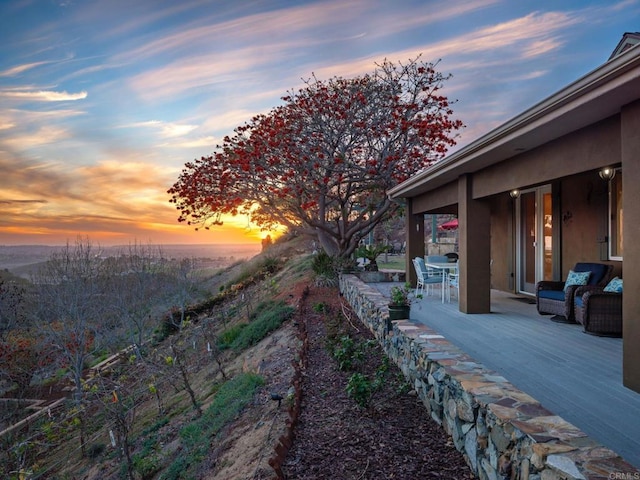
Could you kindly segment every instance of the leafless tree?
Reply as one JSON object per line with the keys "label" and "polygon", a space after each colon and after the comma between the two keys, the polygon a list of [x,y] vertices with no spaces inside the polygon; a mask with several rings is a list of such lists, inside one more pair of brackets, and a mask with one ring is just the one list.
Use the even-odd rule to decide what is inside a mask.
{"label": "leafless tree", "polygon": [[26,290],[24,286],[17,283],[4,279],[0,279],[0,341],[6,341],[9,334],[21,325],[23,326],[26,318],[25,310],[26,298]]}
{"label": "leafless tree", "polygon": [[102,318],[109,300],[103,294],[104,276],[103,265],[99,248],[94,247],[89,240],[78,238],[74,246],[68,244],[62,250],[52,255],[34,277],[39,299],[38,319],[55,354],[55,360],[69,371],[74,386],[73,399],[79,413],[82,453],[85,454],[84,429],[82,420],[83,388],[83,372],[90,357],[100,350],[102,338]]}
{"label": "leafless tree", "polygon": [[123,330],[123,335],[129,344],[134,347],[136,355],[140,358],[141,354],[140,348],[149,337],[156,324],[156,317],[164,306],[162,300],[167,294],[167,289],[169,282],[166,272],[166,261],[163,257],[161,248],[136,243],[128,246],[127,250],[110,259],[107,292],[112,310]]}
{"label": "leafless tree", "polygon": [[193,300],[197,297],[198,287],[198,280],[196,266],[196,260],[189,258],[185,258],[172,263],[169,269],[169,274],[171,278],[171,286],[170,299],[173,306],[173,311],[177,314],[172,314],[170,318],[174,327],[180,330],[185,326],[185,323],[188,319],[188,307]]}

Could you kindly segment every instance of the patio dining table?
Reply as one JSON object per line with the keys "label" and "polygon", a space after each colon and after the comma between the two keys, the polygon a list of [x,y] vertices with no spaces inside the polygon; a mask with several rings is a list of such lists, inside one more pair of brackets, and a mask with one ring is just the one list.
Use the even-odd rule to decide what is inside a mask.
{"label": "patio dining table", "polygon": [[441,290],[442,296],[442,303],[445,303],[445,287],[448,283],[448,276],[452,273],[456,273],[458,267],[456,263],[447,262],[445,263],[437,263],[425,262],[426,267],[442,271],[442,286]]}

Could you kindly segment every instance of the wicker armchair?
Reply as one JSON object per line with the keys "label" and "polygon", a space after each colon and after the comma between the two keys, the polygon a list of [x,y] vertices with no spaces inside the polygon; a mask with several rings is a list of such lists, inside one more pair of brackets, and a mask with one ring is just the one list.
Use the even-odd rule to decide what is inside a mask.
{"label": "wicker armchair", "polygon": [[[547,314],[554,315],[553,320],[570,323],[575,323],[574,310],[574,294],[578,286],[570,286],[564,291],[565,281],[541,281],[536,284],[536,301],[537,309],[540,314]],[[571,269],[577,272],[591,272],[587,285],[604,287],[610,279],[613,267],[610,265],[599,263],[578,263]]]}
{"label": "wicker armchair", "polygon": [[574,305],[575,321],[582,325],[585,333],[601,336],[622,337],[622,293],[604,291],[603,287],[591,286],[579,286],[575,292]]}

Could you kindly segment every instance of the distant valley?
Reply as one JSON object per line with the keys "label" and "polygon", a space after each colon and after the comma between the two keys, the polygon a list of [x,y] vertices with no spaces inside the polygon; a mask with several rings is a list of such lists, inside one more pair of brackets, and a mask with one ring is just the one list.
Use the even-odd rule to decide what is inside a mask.
{"label": "distant valley", "polygon": [[[261,251],[261,246],[258,242],[249,244],[204,244],[140,245],[143,249],[148,246],[161,253],[164,258],[171,259],[179,259],[188,258],[197,259],[199,264],[204,267],[223,268],[237,261],[253,257]],[[54,253],[64,248],[63,246],[30,245],[0,245],[0,270],[7,270],[16,275],[27,278],[37,269],[39,264],[45,261]],[[130,245],[110,246],[105,247],[94,244],[96,251],[103,257],[114,256],[128,251]]]}

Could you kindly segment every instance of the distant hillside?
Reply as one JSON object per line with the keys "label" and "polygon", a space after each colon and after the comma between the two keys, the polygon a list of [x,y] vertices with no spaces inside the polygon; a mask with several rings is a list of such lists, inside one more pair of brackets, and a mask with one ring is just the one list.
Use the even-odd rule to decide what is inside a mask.
{"label": "distant hillside", "polygon": [[[252,257],[260,252],[262,247],[257,243],[249,244],[201,244],[149,245],[154,249],[158,248],[164,257],[170,259],[195,258],[203,260],[203,266],[218,268],[224,268],[239,260],[244,260]],[[29,245],[5,246],[0,245],[0,270],[7,270],[16,275],[28,279],[38,268],[41,263],[45,261],[54,253],[61,250],[63,246]],[[125,245],[102,247],[95,245],[102,256],[108,257],[127,250],[129,246]]]}

